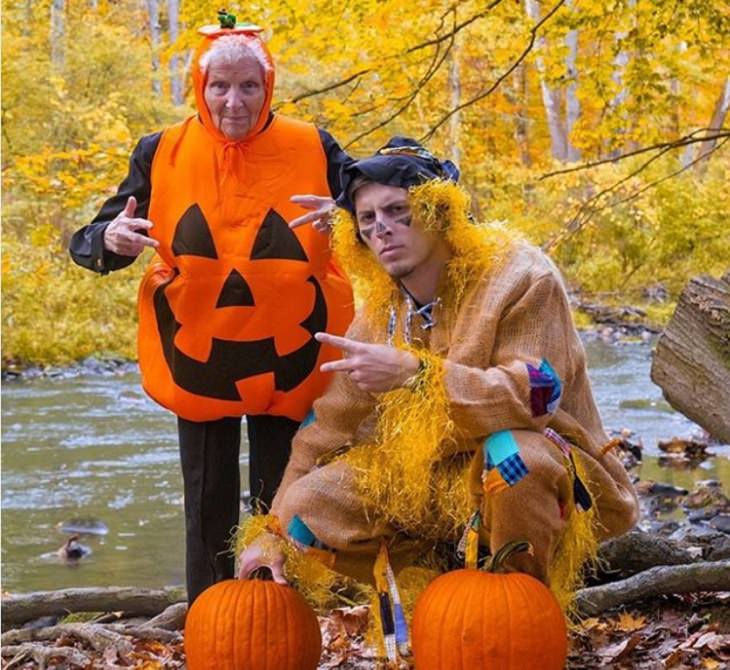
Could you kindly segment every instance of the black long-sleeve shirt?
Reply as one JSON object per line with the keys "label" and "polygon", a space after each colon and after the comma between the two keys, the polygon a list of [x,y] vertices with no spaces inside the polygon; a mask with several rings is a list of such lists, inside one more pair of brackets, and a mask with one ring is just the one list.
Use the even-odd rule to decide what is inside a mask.
{"label": "black long-sleeve shirt", "polygon": [[[74,261],[80,266],[103,274],[123,268],[133,263],[136,257],[117,254],[104,248],[103,239],[106,228],[124,208],[129,197],[134,196],[137,202],[135,218],[147,218],[150,203],[151,183],[150,175],[152,161],[160,141],[162,132],[157,132],[143,137],[134,149],[130,161],[128,174],[120,185],[115,195],[107,199],[92,222],[75,232],[70,242],[69,251]],[[335,198],[340,194],[340,182],[339,175],[341,165],[351,159],[327,131],[318,129],[327,162],[327,179],[331,194]]]}

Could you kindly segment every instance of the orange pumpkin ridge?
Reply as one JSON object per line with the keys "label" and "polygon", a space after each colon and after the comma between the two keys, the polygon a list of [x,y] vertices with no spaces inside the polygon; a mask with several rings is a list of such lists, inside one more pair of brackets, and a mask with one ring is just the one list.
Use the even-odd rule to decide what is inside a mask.
{"label": "orange pumpkin ridge", "polygon": [[191,670],[316,670],[321,653],[321,634],[316,614],[294,589],[270,581],[250,580],[226,580],[211,587],[198,596],[187,615],[184,638],[187,668]]}
{"label": "orange pumpkin ridge", "polygon": [[[412,627],[413,650],[416,670],[562,670],[567,657],[567,629],[563,613],[553,595],[546,586],[532,576],[522,573],[501,574],[472,569],[461,569],[444,574],[432,582],[418,599],[414,612]],[[495,554],[491,569],[501,570],[503,559],[528,544],[518,542],[509,544]]]}

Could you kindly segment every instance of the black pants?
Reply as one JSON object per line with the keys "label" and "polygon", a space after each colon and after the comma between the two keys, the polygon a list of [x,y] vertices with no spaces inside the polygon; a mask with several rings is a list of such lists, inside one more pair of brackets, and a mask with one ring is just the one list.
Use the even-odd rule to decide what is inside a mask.
{"label": "black pants", "polygon": [[[239,522],[240,493],[239,457],[241,433],[241,419],[237,417],[208,422],[193,422],[177,417],[184,490],[186,530],[186,578],[189,604],[208,586],[234,576],[234,557],[231,546],[232,532]],[[291,450],[291,441],[299,425],[296,421],[283,417],[261,415],[247,417],[249,445],[249,481],[253,508],[267,512],[282,478]]]}

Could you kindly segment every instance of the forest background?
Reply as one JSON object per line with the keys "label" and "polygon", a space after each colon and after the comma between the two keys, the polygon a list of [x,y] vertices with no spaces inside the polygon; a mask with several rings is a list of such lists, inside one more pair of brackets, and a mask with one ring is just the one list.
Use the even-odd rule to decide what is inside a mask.
{"label": "forest background", "polygon": [[[403,0],[271,0],[265,3],[229,2],[227,9],[241,19],[262,25],[277,66],[276,110],[327,128],[353,156],[370,153],[393,134],[411,135],[459,164],[478,220],[503,220],[549,252],[563,270],[573,290],[594,300],[637,303],[667,291],[669,302],[649,304],[649,318],[663,321],[688,278],[701,272],[720,275],[730,260],[730,157],[726,119],[730,105],[730,6],[710,0],[499,0],[485,1]],[[93,354],[135,357],[136,287],[146,262],[104,278],[74,266],[66,249],[73,230],[89,222],[126,173],[128,158],[138,138],[191,115],[190,58],[200,24],[214,23],[219,4],[200,0],[4,0],[2,116],[3,234],[2,277],[3,367],[66,363]]]}

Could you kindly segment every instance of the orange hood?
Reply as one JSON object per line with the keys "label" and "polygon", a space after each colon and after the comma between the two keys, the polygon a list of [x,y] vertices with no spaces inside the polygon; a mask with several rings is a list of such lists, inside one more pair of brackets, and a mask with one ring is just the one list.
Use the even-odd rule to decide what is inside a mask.
{"label": "orange hood", "polygon": [[[196,50],[192,66],[192,78],[198,114],[204,126],[214,138],[227,144],[245,143],[255,136],[265,127],[270,113],[275,77],[274,63],[269,52],[259,34],[238,29],[221,29],[202,38]],[[207,75],[202,72],[200,66],[200,59],[212,46],[215,41],[223,36],[234,34],[243,35],[258,59],[265,61],[264,78],[265,98],[258,119],[247,136],[241,140],[233,141],[221,132],[214,124],[209,110],[204,98],[204,92],[207,81]]]}

